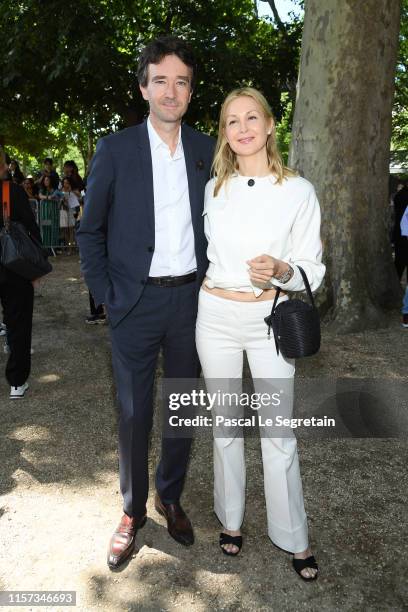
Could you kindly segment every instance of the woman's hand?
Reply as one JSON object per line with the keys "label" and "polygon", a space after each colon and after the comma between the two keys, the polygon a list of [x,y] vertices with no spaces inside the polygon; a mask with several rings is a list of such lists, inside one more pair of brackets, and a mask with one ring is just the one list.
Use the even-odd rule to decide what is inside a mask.
{"label": "woman's hand", "polygon": [[259,283],[267,283],[274,277],[280,277],[291,267],[285,262],[265,254],[263,254],[246,262],[250,267],[249,273],[252,281]]}

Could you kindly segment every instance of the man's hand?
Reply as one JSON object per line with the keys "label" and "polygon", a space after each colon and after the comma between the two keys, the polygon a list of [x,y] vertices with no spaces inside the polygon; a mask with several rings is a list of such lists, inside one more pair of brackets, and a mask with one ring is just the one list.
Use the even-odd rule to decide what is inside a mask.
{"label": "man's hand", "polygon": [[263,254],[245,262],[250,266],[249,274],[252,281],[259,283],[266,283],[270,281],[272,277],[280,277],[287,271],[289,267],[287,263],[268,255]]}

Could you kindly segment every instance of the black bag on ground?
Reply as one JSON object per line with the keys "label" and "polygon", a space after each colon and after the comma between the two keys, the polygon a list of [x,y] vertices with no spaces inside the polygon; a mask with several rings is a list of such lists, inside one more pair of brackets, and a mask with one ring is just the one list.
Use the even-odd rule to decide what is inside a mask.
{"label": "black bag on ground", "polygon": [[281,352],[285,358],[296,358],[310,356],[318,352],[320,345],[321,336],[320,329],[320,318],[319,313],[315,305],[309,282],[306,274],[302,268],[298,266],[302,276],[311,305],[299,299],[294,299],[282,302],[276,306],[281,290],[278,286],[270,315],[264,319],[268,327],[268,335],[270,335],[271,326],[273,331],[277,353]]}
{"label": "black bag on ground", "polygon": [[24,226],[20,222],[11,221],[10,216],[10,208],[9,185],[3,182],[3,216],[4,226],[0,232],[0,250],[1,248],[0,261],[1,265],[8,270],[30,281],[43,276],[52,271],[52,266],[48,261],[42,246],[34,237],[29,234]]}

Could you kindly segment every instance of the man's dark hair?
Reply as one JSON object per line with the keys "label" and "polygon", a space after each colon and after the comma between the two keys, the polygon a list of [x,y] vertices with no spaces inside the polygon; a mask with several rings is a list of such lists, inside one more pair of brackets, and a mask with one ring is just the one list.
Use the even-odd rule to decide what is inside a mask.
{"label": "man's dark hair", "polygon": [[50,163],[52,166],[53,162],[52,158],[48,157],[46,157],[43,162],[43,164]]}
{"label": "man's dark hair", "polygon": [[148,68],[149,64],[159,64],[166,55],[175,55],[186,65],[192,69],[192,75],[191,90],[194,86],[196,77],[196,68],[194,56],[190,46],[184,40],[171,36],[164,36],[156,39],[150,42],[143,50],[139,59],[137,74],[139,83],[142,87],[146,87],[148,83]]}

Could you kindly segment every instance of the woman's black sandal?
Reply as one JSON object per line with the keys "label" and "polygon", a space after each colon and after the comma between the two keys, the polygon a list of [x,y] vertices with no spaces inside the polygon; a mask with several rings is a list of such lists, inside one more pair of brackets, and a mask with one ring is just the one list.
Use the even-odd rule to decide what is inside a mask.
{"label": "woman's black sandal", "polygon": [[[295,558],[292,559],[294,569],[301,578],[306,581],[312,581],[317,579],[318,573],[318,565],[313,554],[305,559],[301,559]],[[310,577],[305,576],[300,572],[305,569],[308,568],[317,570],[314,576]]]}
{"label": "woman's black sandal", "polygon": [[[236,556],[240,551],[242,547],[242,536],[232,536],[225,533],[220,534],[219,544],[224,554],[231,556]],[[237,552],[233,552],[227,551],[223,546],[229,544],[236,546],[239,550]]]}

